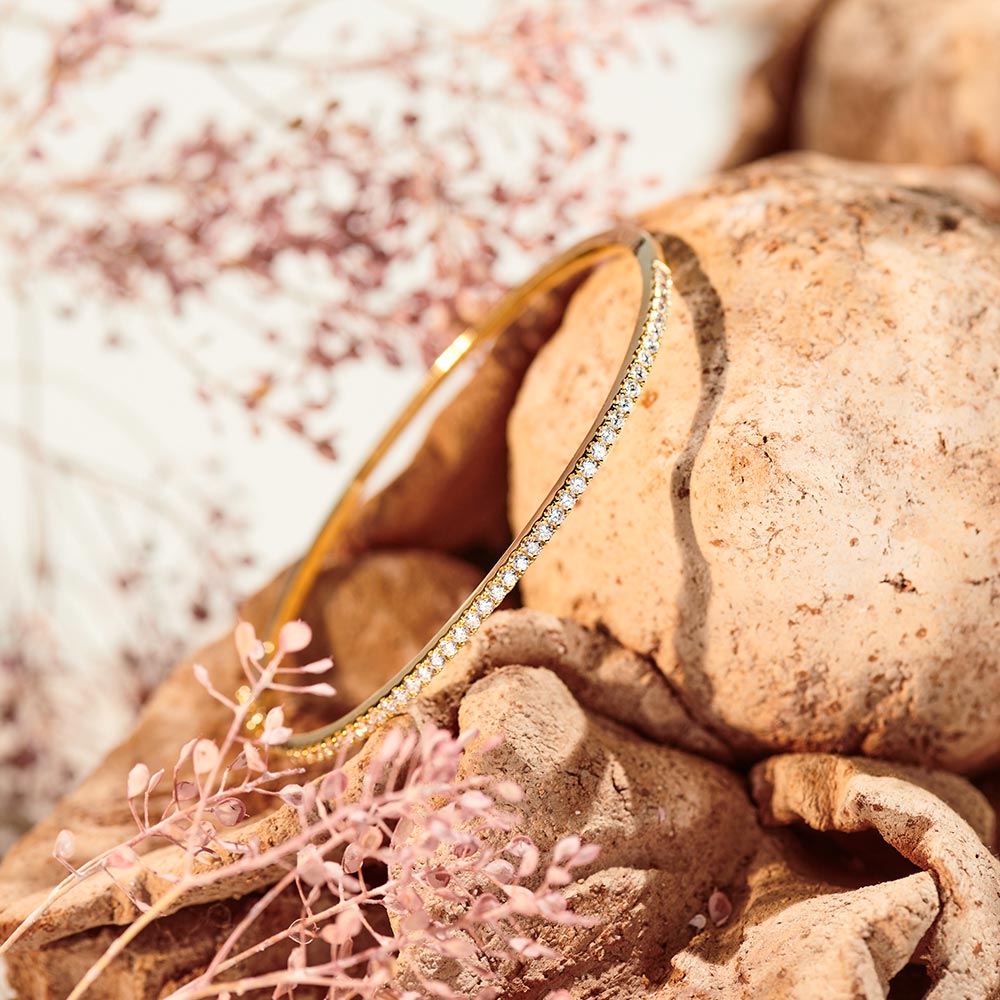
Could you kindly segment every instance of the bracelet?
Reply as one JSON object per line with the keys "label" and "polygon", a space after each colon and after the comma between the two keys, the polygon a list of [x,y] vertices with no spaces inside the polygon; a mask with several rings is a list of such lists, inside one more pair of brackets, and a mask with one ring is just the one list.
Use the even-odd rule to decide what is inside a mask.
{"label": "bracelet", "polygon": [[[290,576],[278,601],[267,632],[272,644],[282,624],[296,617],[322,567],[323,557],[357,508],[365,483],[432,394],[475,348],[494,340],[519,319],[533,300],[593,266],[598,261],[627,249],[634,257],[642,273],[642,300],[634,332],[614,383],[589,433],[548,495],[490,572],[425,647],[385,685],[357,707],[326,726],[293,736],[277,748],[291,759],[307,762],[329,758],[364,739],[391,717],[400,713],[475,633],[512,590],[568,516],[607,457],[645,385],[669,313],[672,281],[660,241],[643,230],[625,227],[589,238],[563,253],[510,293],[480,322],[461,333],[437,358],[420,388],[371,453],[333,508],[309,549]],[[264,722],[264,706],[252,705],[245,724],[251,732],[259,732]],[[250,690],[244,687],[236,695],[241,704],[250,702]]]}

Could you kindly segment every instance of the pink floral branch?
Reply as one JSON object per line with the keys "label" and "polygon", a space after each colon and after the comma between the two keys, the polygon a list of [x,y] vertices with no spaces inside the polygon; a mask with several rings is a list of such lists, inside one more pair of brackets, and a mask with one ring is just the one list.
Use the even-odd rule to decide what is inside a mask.
{"label": "pink floral branch", "polygon": [[[456,737],[430,726],[421,735],[391,728],[383,735],[354,792],[342,757],[328,773],[303,785],[292,780],[302,769],[269,770],[270,749],[290,735],[279,706],[268,711],[263,731],[255,740],[243,736],[249,706],[216,689],[204,667],[193,667],[205,693],[228,708],[232,719],[222,740],[193,739],[183,745],[172,768],[170,798],[153,822],[152,798],[167,774],[137,762],[127,776],[125,794],[138,831],[130,839],[75,867],[73,835],[67,829],[58,834],[53,853],[70,873],[0,948],[5,953],[72,887],[103,872],[132,901],[138,914],[78,983],[69,1000],[79,1000],[147,925],[214,884],[255,874],[274,881],[226,937],[204,972],[174,992],[174,1000],[188,1000],[266,986],[292,997],[297,986],[318,985],[368,999],[383,995],[398,956],[417,949],[459,962],[489,982],[499,961],[529,961],[556,955],[527,929],[524,920],[587,925],[591,920],[568,911],[562,890],[573,878],[573,870],[594,863],[598,849],[570,835],[556,844],[544,870],[539,849],[525,835],[511,835],[519,817],[505,806],[521,800],[519,786],[464,767],[475,732]],[[253,701],[296,687],[278,677],[304,680],[299,690],[330,696],[330,686],[310,678],[330,668],[328,659],[298,667],[285,666],[286,657],[307,648],[312,636],[302,621],[284,626],[271,656],[246,622],[236,629],[236,648]],[[297,832],[263,851],[253,837],[233,839],[227,831],[247,822],[246,798],[264,793],[296,812]],[[291,926],[242,948],[240,942],[282,895],[293,890],[301,902],[301,914]],[[230,983],[218,978],[238,970],[250,958],[292,944],[285,967]],[[143,901],[116,873],[139,866],[171,885],[153,904]],[[164,839],[180,852],[182,864],[155,870],[142,850]],[[366,916],[371,907],[381,907],[395,917],[393,933],[380,932]],[[427,981],[423,986],[436,997],[459,997],[447,984]],[[321,940],[329,946],[329,956],[320,961],[311,956],[310,944]],[[480,741],[479,754],[497,745],[495,739]],[[389,873],[372,884],[366,871]],[[356,950],[358,935],[366,935],[371,944]]]}

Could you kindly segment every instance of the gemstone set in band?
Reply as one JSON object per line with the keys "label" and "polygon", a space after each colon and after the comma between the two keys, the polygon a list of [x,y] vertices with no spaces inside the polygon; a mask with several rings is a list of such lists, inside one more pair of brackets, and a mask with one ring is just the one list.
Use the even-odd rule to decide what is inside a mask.
{"label": "gemstone set in band", "polygon": [[571,513],[608,456],[642,392],[659,347],[670,306],[672,284],[669,266],[655,258],[651,263],[650,294],[638,342],[585,447],[547,503],[509,551],[506,559],[452,617],[445,631],[421,654],[407,674],[356,719],[344,728],[305,745],[287,745],[282,751],[292,760],[306,762],[329,758],[346,748],[364,740],[391,717],[400,713],[470,640],[487,618],[498,608]]}

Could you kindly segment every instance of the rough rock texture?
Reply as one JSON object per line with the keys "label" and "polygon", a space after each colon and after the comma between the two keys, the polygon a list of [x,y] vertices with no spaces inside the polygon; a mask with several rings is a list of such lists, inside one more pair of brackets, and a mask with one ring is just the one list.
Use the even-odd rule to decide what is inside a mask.
{"label": "rough rock texture", "polygon": [[[677,317],[647,398],[602,474],[525,584],[532,607],[495,616],[396,724],[506,731],[486,765],[527,787],[522,829],[544,845],[571,831],[603,842],[603,854],[569,889],[573,906],[603,918],[596,929],[538,928],[564,955],[545,966],[511,969],[505,996],[539,998],[555,986],[601,1000],[909,998],[931,985],[936,1000],[996,997],[997,944],[996,775],[979,776],[985,797],[962,777],[918,768],[809,753],[765,759],[752,771],[753,805],[739,759],[774,747],[833,746],[970,769],[997,756],[995,517],[988,516],[997,474],[995,454],[996,229],[953,196],[908,190],[874,167],[839,170],[802,159],[735,174],[659,213],[658,220],[689,243],[672,245],[680,290]],[[335,651],[341,687],[389,673],[440,624],[441,616],[507,542],[505,421],[542,332],[529,323],[504,338],[468,387],[448,406],[403,476],[358,511],[346,537],[334,548],[307,613],[318,630],[317,652]],[[594,414],[604,378],[591,353],[617,367],[615,332],[630,327],[636,292],[628,269],[609,265],[577,295],[562,331],[532,369],[511,425],[513,512],[534,501]],[[137,758],[156,767],[192,735],[218,736],[225,720],[196,685],[188,660],[162,686],[125,742],[0,864],[0,937],[4,937],[61,874],[49,855],[57,829],[73,826],[83,855],[111,846],[130,826],[121,802],[126,772]],[[270,876],[223,880],[211,892],[178,900],[91,992],[92,997],[157,997],[204,963],[216,937]],[[12,956],[11,971],[22,996],[59,999],[134,912],[117,888],[97,880],[64,900]],[[357,624],[405,592],[412,608],[385,643]],[[234,832],[272,844],[291,835],[295,816],[280,807]],[[196,655],[223,690],[237,685],[229,637]],[[243,615],[262,629],[280,583],[252,599]],[[718,925],[705,918],[715,888],[732,900],[733,914]],[[356,789],[378,735],[346,767]],[[407,953],[399,964],[402,977],[418,976],[428,957]],[[178,857],[166,849],[146,859],[169,872]],[[154,901],[165,887],[148,878],[143,888]],[[279,909],[261,933],[288,923]]]}
{"label": "rough rock texture", "polygon": [[648,660],[624,648],[607,637],[572,622],[535,610],[523,609],[516,613],[500,612],[490,619],[447,669],[429,684],[425,696],[413,706],[416,719],[456,730],[463,697],[471,685],[490,671],[506,666],[526,663],[551,670],[573,691],[576,699],[585,707],[619,723],[652,740],[723,761],[733,758],[725,744],[691,719],[663,677]]}
{"label": "rough rock texture", "polygon": [[[542,997],[549,989],[567,985],[578,995],[606,997],[632,995],[646,983],[664,980],[670,957],[688,943],[693,932],[687,921],[701,910],[716,885],[739,889],[746,868],[763,838],[741,779],[717,765],[644,739],[581,708],[565,684],[550,669],[512,665],[498,668],[469,686],[459,708],[459,730],[506,734],[504,743],[484,755],[483,771],[511,777],[524,788],[523,827],[544,852],[571,828],[586,840],[604,844],[599,860],[581,871],[570,893],[574,911],[600,915],[602,923],[595,927],[542,927],[540,937],[565,957],[507,971],[518,996]],[[399,977],[405,985],[419,986],[418,974],[453,981],[470,994],[486,984],[424,952],[403,955]]]}
{"label": "rough rock texture", "polygon": [[1000,66],[995,55],[1000,44],[1000,6],[992,0],[878,0],[833,0],[821,14],[809,40],[794,108],[793,144],[852,159],[933,164],[980,164],[1000,174],[1000,119],[997,114],[997,96],[1000,91]]}
{"label": "rough rock texture", "polygon": [[[753,813],[742,782],[724,768],[637,736],[581,706],[551,668],[490,663],[490,671],[468,685],[458,710],[458,729],[505,733],[505,741],[480,763],[484,770],[517,780],[527,792],[518,829],[546,848],[569,828],[606,847],[570,888],[573,910],[601,917],[597,927],[535,926],[539,937],[562,954],[558,959],[501,968],[511,996],[540,999],[550,989],[565,987],[573,996],[683,1000],[706,997],[829,1000],[887,997],[890,982],[915,958],[928,964],[934,999],[992,996],[999,987],[1000,865],[989,850],[995,846],[996,816],[982,795],[961,777],[917,768],[821,755],[770,758],[755,769],[752,782],[762,817]],[[399,983],[416,989],[425,978],[439,978],[472,994],[486,983],[436,956],[414,949],[400,957]],[[767,828],[801,819],[818,830],[851,832],[874,828],[897,853],[872,851],[870,845],[808,843]],[[729,922],[697,932],[690,923],[716,888],[724,891],[735,906]],[[507,629],[532,619],[524,610],[508,617]],[[481,664],[498,635],[470,657]]]}
{"label": "rough rock texture", "polygon": [[940,910],[932,877],[923,872],[882,884],[837,892],[830,886],[805,884],[781,861],[766,861],[756,866],[750,877],[750,897],[743,920],[727,934],[705,934],[674,959],[674,976],[666,988],[654,995],[660,1000],[701,1000],[706,997],[788,1000],[880,1000],[888,995],[889,984],[905,967]]}
{"label": "rough rock texture", "polygon": [[[693,718],[745,756],[789,748],[856,752],[971,772],[1000,760],[1000,466],[996,445],[1000,424],[1000,227],[952,196],[900,186],[877,172],[814,158],[768,161],[729,173],[649,216],[647,222],[674,235],[668,254],[675,268],[676,308],[648,388],[603,471],[522,586],[526,604],[605,628],[629,649],[652,657]],[[560,329],[528,372],[509,423],[512,523],[523,524],[589,426],[623,350],[639,295],[636,270],[625,261],[602,268],[575,296]]]}
{"label": "rough rock texture", "polygon": [[[100,981],[96,994],[120,1000],[148,1000],[168,994],[188,980],[193,972],[203,970],[237,922],[244,917],[258,896],[249,896],[192,907],[157,921],[137,938],[121,957],[112,964]],[[62,938],[46,946],[13,952],[9,959],[9,979],[19,998],[34,1000],[63,1000],[82,978],[97,957],[109,946],[120,931],[120,927],[102,926]],[[270,914],[249,933],[262,937],[287,925],[300,913],[297,901],[290,896],[278,900]],[[274,956],[265,956],[242,966],[243,973],[248,975],[273,969]]]}
{"label": "rough rock texture", "polygon": [[[754,791],[763,815],[758,819],[739,774],[648,737],[684,739],[680,725],[657,729],[656,718],[673,719],[669,690],[653,668],[604,637],[536,611],[522,610],[497,615],[456,660],[454,676],[441,675],[400,724],[434,720],[460,730],[503,731],[506,740],[479,763],[491,773],[509,776],[526,788],[522,829],[544,847],[571,830],[605,845],[600,858],[568,889],[573,908],[602,918],[597,928],[540,927],[541,938],[562,951],[561,960],[508,970],[514,997],[540,997],[557,985],[594,998],[787,998],[797,1000],[886,996],[887,985],[913,958],[928,961],[940,987],[963,968],[962,994],[941,992],[935,996],[990,996],[990,941],[981,960],[975,944],[1000,928],[996,902],[995,815],[982,795],[960,777],[891,765],[807,755],[770,759],[754,771]],[[158,922],[102,980],[95,997],[157,996],[204,963],[217,936],[241,904],[200,902]],[[24,996],[58,998],[115,934],[111,924],[130,918],[109,886],[94,886],[104,905],[68,905],[13,960],[10,973]],[[819,830],[855,830],[869,822],[902,854],[927,871],[914,874],[869,849],[799,840],[797,834],[767,829],[800,817]],[[417,953],[401,957],[400,980],[430,972],[466,989],[478,985]],[[688,921],[707,910],[709,895],[720,888],[735,905],[729,922],[697,931]],[[248,828],[267,842],[291,834],[290,811],[280,809]],[[241,897],[259,885],[221,883],[220,898]],[[374,740],[346,766],[358,783]],[[278,912],[259,932],[275,931],[287,917]],[[585,708],[569,691],[578,684],[591,705]],[[973,935],[963,934],[962,913],[975,922]]]}
{"label": "rough rock texture", "polygon": [[[422,550],[374,552],[351,564],[329,572],[316,591],[312,603],[317,614],[306,617],[323,622],[319,654],[332,656],[334,663],[356,668],[339,671],[332,679],[338,691],[334,701],[320,705],[325,718],[348,711],[381,686],[426,643],[481,580],[482,570],[450,556]],[[365,628],[354,627],[361,609],[365,609]]]}
{"label": "rough rock texture", "polygon": [[[826,756],[796,755],[772,758],[753,770],[754,791],[766,821],[779,824],[801,820],[815,829],[850,832],[874,830],[889,844],[915,864],[933,874],[941,911],[924,944],[929,973],[934,983],[927,1000],[1000,995],[1000,863],[995,855],[996,817],[971,787],[948,775],[924,775],[870,761]],[[958,808],[965,803],[964,818],[941,801],[947,795]]]}
{"label": "rough rock texture", "polygon": [[985,201],[995,215],[1000,211],[996,176],[1000,171],[1000,129],[994,107],[1000,78],[994,55],[1000,35],[1000,10],[992,0],[958,0],[945,4],[922,0],[752,0],[727,13],[758,46],[753,67],[744,80],[733,135],[722,165],[731,167],[792,148],[811,149],[847,159],[906,165],[904,182],[923,183],[912,176],[915,165],[933,169],[927,180],[932,186],[957,187]]}

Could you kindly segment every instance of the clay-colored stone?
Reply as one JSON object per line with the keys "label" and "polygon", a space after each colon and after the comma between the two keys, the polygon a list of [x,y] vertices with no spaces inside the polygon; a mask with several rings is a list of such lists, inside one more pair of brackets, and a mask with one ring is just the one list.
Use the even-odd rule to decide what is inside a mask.
{"label": "clay-colored stone", "polygon": [[[1000,867],[991,852],[997,819],[983,796],[961,777],[917,768],[821,755],[796,755],[768,759],[752,773],[764,826],[749,809],[743,786],[731,772],[632,735],[581,706],[551,669],[494,663],[490,672],[471,682],[458,706],[459,729],[504,734],[504,743],[465,769],[512,778],[527,791],[516,829],[547,849],[569,829],[607,847],[568,889],[571,909],[600,919],[589,929],[528,923],[541,940],[561,953],[558,959],[495,966],[514,996],[537,1000],[556,987],[600,1000],[702,1000],[711,996],[733,1000],[885,1000],[892,982],[911,962],[927,962],[934,987],[931,997],[985,1000],[997,991]],[[398,985],[414,988],[430,977],[472,996],[489,983],[468,970],[417,948],[401,954]],[[794,832],[767,828],[801,819],[818,830],[847,833],[874,828],[896,852],[894,864],[859,841],[856,854],[845,841],[817,852],[818,842],[799,841]],[[700,913],[704,920],[710,893],[723,888],[735,907],[727,923],[697,931],[689,921]],[[507,629],[530,616],[521,612],[507,618]],[[906,860],[925,870],[906,875]]]}
{"label": "clay-colored stone", "polygon": [[717,760],[730,760],[731,754],[725,744],[691,718],[665,680],[648,659],[634,654],[609,638],[572,622],[530,608],[514,612],[500,611],[490,618],[444,672],[435,678],[412,708],[418,723],[430,722],[455,731],[458,725],[458,711],[467,690],[476,680],[501,667],[525,663],[550,669],[570,688],[581,705],[650,739]]}
{"label": "clay-colored stone", "polygon": [[[524,818],[517,831],[528,834],[544,852],[569,830],[603,846],[598,862],[581,870],[569,893],[572,909],[602,918],[596,928],[532,924],[541,941],[563,953],[564,959],[503,967],[507,982],[517,983],[517,996],[540,997],[555,987],[569,987],[574,994],[602,997],[639,995],[643,985],[665,979],[670,956],[686,945],[693,933],[687,921],[704,906],[716,885],[738,892],[744,870],[763,839],[741,782],[732,772],[693,756],[647,741],[583,709],[560,679],[548,669],[513,665],[496,669],[470,685],[459,707],[459,730],[505,734],[502,745],[472,759],[476,772],[506,776],[522,786],[526,798],[516,807]],[[421,950],[401,955],[400,983],[416,987],[420,975],[443,979],[471,995],[487,984],[468,972]]]}
{"label": "clay-colored stone", "polygon": [[[224,940],[259,897],[253,895],[189,908],[155,922],[132,943],[125,953],[113,962],[101,978],[93,994],[121,1000],[155,1000],[172,992],[198,971],[205,969]],[[18,1000],[64,1000],[120,931],[119,927],[107,926],[81,932],[36,949],[14,951],[8,959],[9,982]],[[282,895],[248,931],[245,943],[249,945],[287,926],[301,911],[292,893]],[[268,971],[283,952],[257,957],[232,970],[233,974],[251,975]]]}
{"label": "clay-colored stone", "polygon": [[[606,466],[523,584],[526,604],[605,628],[627,647],[653,658],[693,718],[744,755],[787,749],[838,750],[971,771],[1000,759],[1000,464],[997,459],[1000,406],[995,373],[1000,365],[1000,227],[955,198],[878,179],[873,169],[813,159],[769,161],[725,175],[649,216],[648,222],[675,235],[668,253],[676,270],[676,306],[648,387]],[[509,423],[512,523],[522,524],[594,419],[629,333],[639,297],[636,269],[625,261],[601,268],[574,297],[562,327],[529,370]]]}
{"label": "clay-colored stone", "polygon": [[748,46],[754,46],[750,69],[742,83],[736,109],[733,137],[719,167],[728,168],[788,149],[790,143],[791,111],[794,106],[800,66],[808,51],[807,43],[812,29],[828,4],[828,0],[741,0],[736,4],[730,4],[725,14],[727,23],[741,32]]}
{"label": "clay-colored stone", "polygon": [[886,883],[835,893],[830,886],[805,886],[784,864],[773,862],[756,865],[750,877],[750,896],[744,920],[729,934],[703,936],[674,959],[675,973],[668,987],[655,995],[658,1000],[702,1000],[707,997],[746,1000],[883,1000],[888,994],[889,981],[905,967],[939,912],[940,904],[932,877],[924,872]]}
{"label": "clay-colored stone", "polygon": [[[568,889],[572,908],[601,917],[598,928],[535,927],[564,958],[508,971],[508,995],[538,999],[557,986],[601,1000],[884,998],[915,960],[929,963],[938,999],[992,997],[999,935],[994,809],[963,778],[893,765],[800,755],[765,761],[753,774],[761,815],[755,815],[740,774],[715,762],[814,741],[968,768],[996,757],[996,663],[976,650],[996,647],[991,605],[995,535],[991,519],[968,520],[989,506],[996,465],[990,437],[976,436],[996,414],[991,370],[996,318],[995,228],[952,197],[909,191],[874,168],[827,168],[816,159],[737,174],[659,215],[699,252],[702,272],[674,246],[682,302],[652,392],[613,454],[619,475],[601,475],[559,537],[591,518],[574,547],[555,547],[528,575],[528,596],[579,621],[560,619],[534,607],[497,615],[395,725],[506,730],[507,740],[478,765],[526,786],[523,827],[545,848],[567,832],[603,842],[602,856]],[[415,460],[385,493],[363,507],[333,552],[308,613],[334,633],[317,637],[317,655],[333,648],[346,685],[393,671],[431,633],[478,570],[451,557],[469,550],[488,560],[506,545],[504,420],[540,334],[528,326],[506,337],[465,391],[444,411]],[[187,660],[156,694],[130,738],[0,865],[0,938],[60,874],[48,854],[60,826],[78,830],[81,855],[109,846],[131,827],[121,802],[125,773],[136,759],[165,764],[191,735],[218,736],[226,718],[196,686]],[[604,269],[577,297],[562,334],[536,366],[524,398],[552,379],[529,461],[554,463],[564,421],[590,424],[602,377],[576,349],[555,379],[550,368],[574,335],[618,363],[613,331],[629,329],[636,291],[625,267]],[[59,998],[134,913],[117,889],[97,881],[56,908],[14,954],[13,974],[25,995]],[[90,993],[95,997],[157,996],[203,964],[214,940],[203,928],[218,900],[243,900],[273,876],[266,872],[253,879],[226,877],[209,892],[180,898]],[[405,593],[414,606],[386,641],[374,641],[371,606]],[[295,816],[283,807],[258,818],[237,834],[277,843],[295,830]],[[239,679],[229,637],[198,655],[222,689]],[[697,931],[688,920],[706,913],[712,890],[722,889],[734,904],[727,923]],[[845,563],[839,547],[847,509],[871,514]],[[832,563],[857,594],[813,603]],[[261,627],[274,601],[277,584],[257,596],[243,613]],[[515,489],[530,493],[524,455],[513,427]],[[356,789],[378,735],[346,767]],[[874,852],[869,837],[841,833],[870,826],[892,846]],[[147,859],[168,872],[178,856],[166,849]],[[462,989],[479,985],[447,968],[433,968]],[[427,958],[407,953],[400,970],[412,976]],[[922,576],[869,580],[905,568],[920,567]],[[854,656],[859,620],[874,622]],[[163,887],[148,879],[143,890],[155,901]],[[691,657],[701,635],[712,655]],[[827,833],[804,835],[799,819]]]}
{"label": "clay-colored stone", "polygon": [[[926,940],[926,959],[934,985],[926,1000],[952,1000],[1000,996],[1000,862],[975,828],[929,789],[956,780],[939,775],[923,781],[918,773],[889,768],[876,762],[819,755],[792,755],[773,758],[755,768],[752,778],[755,795],[768,822],[785,823],[801,820],[815,829],[854,832],[872,829],[904,856],[933,875],[940,901],[940,914]],[[979,794],[955,781],[956,795],[971,803]],[[981,800],[972,808],[982,822],[990,808]],[[995,837],[995,817],[991,817],[987,836]]]}
{"label": "clay-colored stone", "polygon": [[[451,556],[421,550],[374,552],[327,574],[306,611],[307,620],[323,621],[324,651],[337,664],[354,665],[354,669],[336,671],[330,678],[338,691],[334,699],[316,706],[322,714],[319,721],[351,710],[384,684],[423,647],[481,580],[482,571]],[[358,627],[360,615],[364,615],[364,627]]]}
{"label": "clay-colored stone", "polygon": [[997,96],[1000,91],[1000,66],[995,55],[1000,44],[1000,6],[992,0],[878,0],[833,0],[822,13],[809,38],[794,113],[794,144],[846,158],[894,163],[980,164],[1000,174],[1000,119],[997,114]]}

